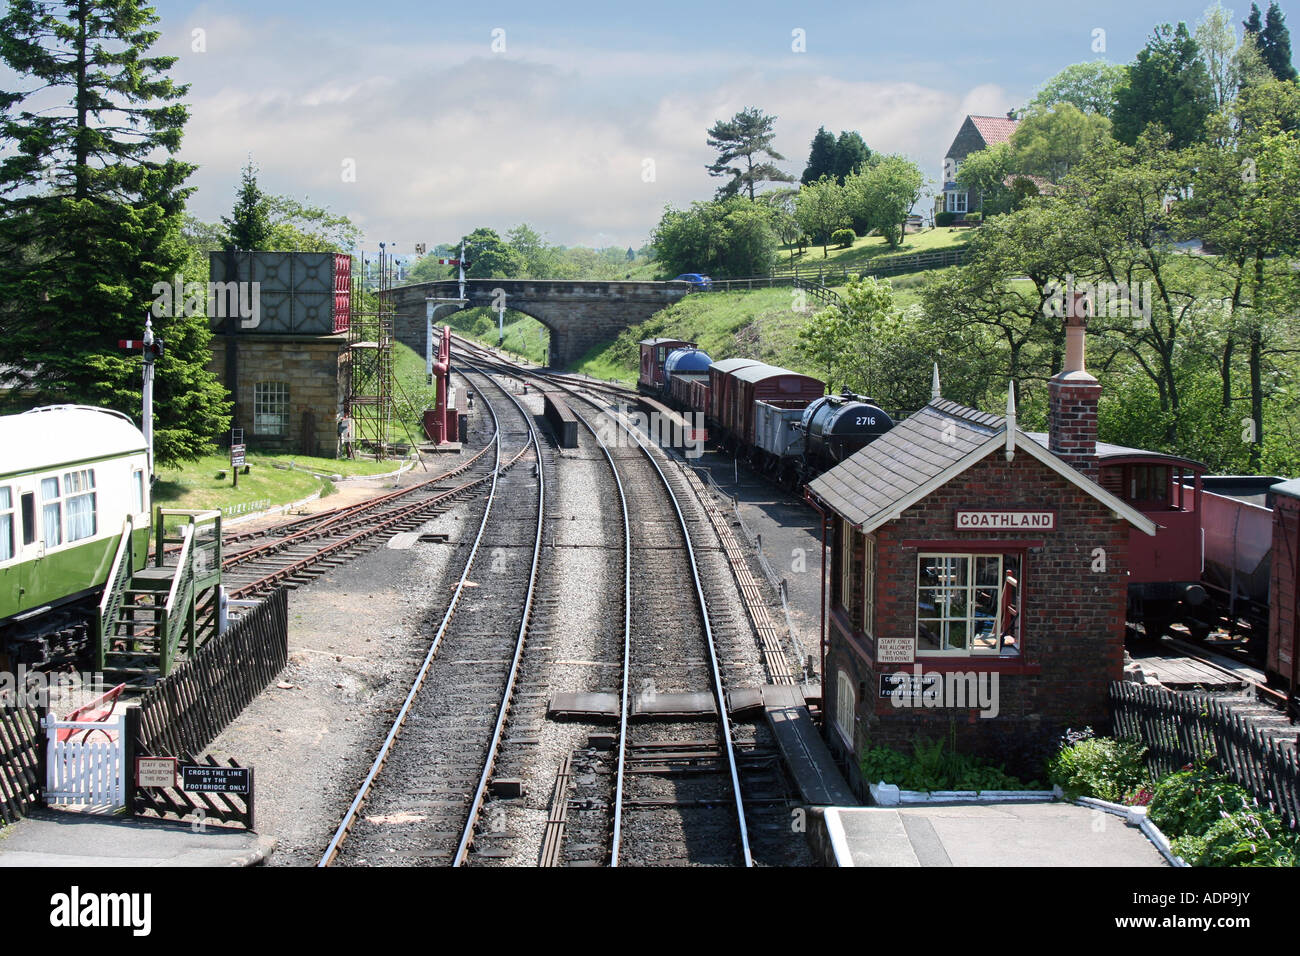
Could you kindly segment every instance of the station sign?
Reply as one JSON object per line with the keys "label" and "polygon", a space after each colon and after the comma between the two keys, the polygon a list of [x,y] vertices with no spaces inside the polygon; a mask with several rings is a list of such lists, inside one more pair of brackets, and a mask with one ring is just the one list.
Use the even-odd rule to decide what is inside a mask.
{"label": "station sign", "polygon": [[176,788],[177,767],[178,761],[173,757],[137,757],[136,762],[136,786],[144,788]]}
{"label": "station sign", "polygon": [[956,510],[955,515],[955,528],[960,531],[1055,530],[1056,524],[1056,512],[1008,509],[996,510]]}
{"label": "station sign", "polygon": [[909,664],[914,662],[915,656],[915,639],[908,637],[901,638],[895,637],[877,637],[875,661],[882,664]]}
{"label": "station sign", "polygon": [[245,465],[245,459],[246,445],[242,444],[233,444],[230,449],[231,459],[231,468],[237,468]]}
{"label": "station sign", "polygon": [[186,764],[181,766],[183,789],[190,792],[212,792],[249,794],[251,787],[251,768],[211,766]]}

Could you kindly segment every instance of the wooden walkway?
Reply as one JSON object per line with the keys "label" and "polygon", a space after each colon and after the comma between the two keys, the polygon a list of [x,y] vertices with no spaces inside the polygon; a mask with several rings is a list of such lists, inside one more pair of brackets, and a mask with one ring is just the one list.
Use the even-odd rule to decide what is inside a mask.
{"label": "wooden walkway", "polygon": [[802,802],[812,806],[856,807],[861,805],[843,778],[828,748],[816,730],[802,692],[797,686],[767,685],[762,689],[765,714],[787,766],[799,790]]}

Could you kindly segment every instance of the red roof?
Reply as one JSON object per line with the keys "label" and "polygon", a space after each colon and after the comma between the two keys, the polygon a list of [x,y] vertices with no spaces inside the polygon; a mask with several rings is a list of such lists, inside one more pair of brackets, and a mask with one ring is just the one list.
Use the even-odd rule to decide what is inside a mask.
{"label": "red roof", "polygon": [[988,116],[970,115],[969,117],[988,146],[1008,141],[1018,125],[1018,120],[1010,119],[1005,116]]}

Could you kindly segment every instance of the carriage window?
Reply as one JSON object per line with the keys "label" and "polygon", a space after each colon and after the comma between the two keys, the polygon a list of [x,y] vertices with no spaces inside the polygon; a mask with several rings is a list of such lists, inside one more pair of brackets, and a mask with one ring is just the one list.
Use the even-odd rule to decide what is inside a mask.
{"label": "carriage window", "polygon": [[93,537],[97,530],[95,478],[93,469],[87,469],[64,474],[64,492],[66,496],[67,540],[71,542]]}
{"label": "carriage window", "polygon": [[287,383],[271,382],[255,383],[254,400],[254,433],[258,435],[281,436],[287,435],[289,422],[289,391]]}
{"label": "carriage window", "polygon": [[1021,584],[1021,557],[1015,554],[923,554],[918,557],[917,610],[917,653],[932,655],[1011,655],[1020,653]]}
{"label": "carriage window", "polygon": [[12,495],[12,489],[4,486],[0,491],[0,561],[10,560],[15,555],[14,529],[14,517]]}
{"label": "carriage window", "polygon": [[55,547],[61,544],[63,540],[62,527],[62,507],[60,499],[60,483],[57,477],[41,479],[41,492],[43,508],[43,540],[46,547]]}
{"label": "carriage window", "polygon": [[145,512],[144,475],[142,470],[137,469],[133,471],[133,478],[136,506],[135,511],[137,514]]}

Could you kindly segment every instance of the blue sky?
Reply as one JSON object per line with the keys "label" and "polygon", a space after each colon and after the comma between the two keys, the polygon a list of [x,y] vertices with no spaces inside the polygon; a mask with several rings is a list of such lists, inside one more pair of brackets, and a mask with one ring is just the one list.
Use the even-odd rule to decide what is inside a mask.
{"label": "blue sky", "polygon": [[[448,3],[231,0],[207,3],[160,0],[161,51],[181,55],[174,75],[192,86],[183,158],[199,165],[190,212],[210,221],[229,211],[242,164],[252,152],[265,190],[309,199],[350,216],[366,230],[368,246],[385,239],[408,253],[416,242],[450,241],[481,224],[503,230],[524,220],[561,244],[641,245],[667,205],[708,198],[717,184],[703,169],[713,158],[704,134],[713,121],[752,105],[777,116],[775,147],[787,157],[782,167],[798,176],[817,127],[860,130],[872,150],[907,154],[937,181],[945,149],[968,112],[998,114],[1025,103],[1043,81],[1068,64],[1096,58],[1128,63],[1158,22],[1198,21],[1205,3],[1056,2],[795,4],[763,2],[722,7],[707,3]],[[1093,52],[1094,30],[1105,30],[1105,53]],[[1249,12],[1249,3],[1229,5],[1238,24]],[[803,30],[806,52],[792,50],[794,30]]]}

